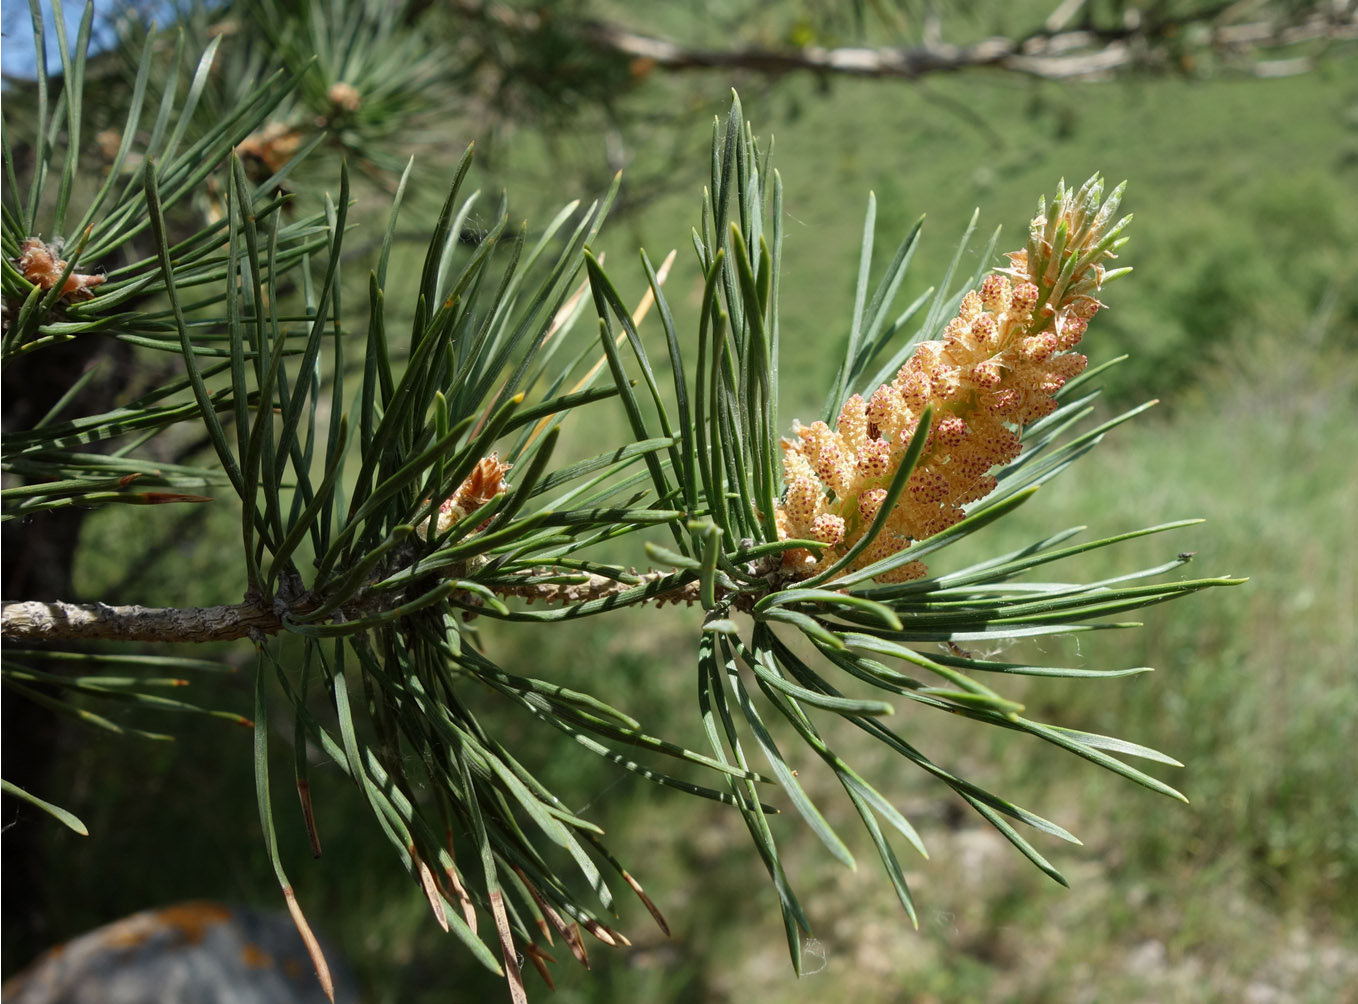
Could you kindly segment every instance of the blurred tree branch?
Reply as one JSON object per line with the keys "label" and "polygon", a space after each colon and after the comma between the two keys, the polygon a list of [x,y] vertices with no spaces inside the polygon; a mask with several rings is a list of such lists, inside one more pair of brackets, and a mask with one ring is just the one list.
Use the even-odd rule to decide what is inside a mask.
{"label": "blurred tree branch", "polygon": [[640,77],[654,69],[681,71],[727,69],[774,76],[800,71],[871,78],[919,79],[932,74],[991,68],[1052,80],[1094,80],[1137,69],[1194,70],[1197,52],[1209,51],[1235,64],[1246,64],[1261,77],[1310,70],[1313,56],[1267,61],[1259,57],[1267,50],[1301,44],[1346,41],[1358,38],[1358,4],[1345,0],[1293,4],[1221,2],[1178,13],[1162,2],[1118,3],[1098,12],[1085,0],[1063,0],[1037,29],[1018,37],[994,36],[963,44],[944,43],[937,15],[924,17],[921,42],[912,46],[828,46],[811,44],[780,47],[740,46],[728,49],[703,48],[637,31],[616,23],[592,18],[569,19],[484,0],[451,0],[453,10],[509,33],[531,34],[546,30],[575,35],[580,42],[605,54],[631,59],[633,73]]}

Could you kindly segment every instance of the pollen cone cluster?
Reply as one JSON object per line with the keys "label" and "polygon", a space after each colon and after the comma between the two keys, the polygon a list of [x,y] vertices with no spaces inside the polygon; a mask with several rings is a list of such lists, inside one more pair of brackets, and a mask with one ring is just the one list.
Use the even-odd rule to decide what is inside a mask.
{"label": "pollen cone cluster", "polygon": [[[854,570],[882,560],[962,520],[967,505],[987,496],[998,484],[992,470],[1020,455],[1022,427],[1056,409],[1055,394],[1086,366],[1086,357],[1072,352],[1101,305],[1096,295],[1110,274],[1102,264],[1124,240],[1117,236],[1131,217],[1110,224],[1122,191],[1120,185],[1101,206],[1102,183],[1096,176],[1077,191],[1061,186],[1050,210],[1043,203],[1031,224],[1027,248],[1009,254],[1010,267],[993,272],[964,296],[957,314],[945,327],[940,340],[922,342],[894,379],[864,396],[855,394],[844,403],[834,428],[821,421],[795,427],[796,439],[783,442],[784,494],[775,512],[780,539],[816,539],[823,549],[797,548],[784,552],[783,569],[796,578],[809,577],[836,562],[869,531],[927,407],[933,406],[933,419],[919,459],[882,530],[852,562]],[[900,582],[924,576],[924,564],[913,560],[876,577],[880,582]]]}

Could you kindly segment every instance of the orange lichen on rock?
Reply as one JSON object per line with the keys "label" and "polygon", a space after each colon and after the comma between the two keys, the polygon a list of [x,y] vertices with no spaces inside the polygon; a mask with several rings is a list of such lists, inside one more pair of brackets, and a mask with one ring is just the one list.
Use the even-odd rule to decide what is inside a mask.
{"label": "orange lichen on rock", "polygon": [[[28,281],[46,292],[54,288],[60,280],[69,262],[60,258],[57,249],[36,238],[28,238],[22,244],[20,257],[17,262],[18,269]],[[92,299],[94,295],[93,288],[104,283],[107,279],[104,275],[78,273],[73,270],[62,284],[60,297],[67,302],[75,302]]]}
{"label": "orange lichen on rock", "polygon": [[[1028,248],[1009,254],[1010,268],[996,270],[963,297],[957,314],[944,328],[940,340],[922,342],[896,376],[866,397],[854,394],[843,405],[833,429],[823,421],[795,427],[796,439],[784,441],[784,494],[775,513],[780,539],[810,539],[826,545],[823,549],[797,548],[784,553],[783,568],[798,579],[811,576],[838,560],[868,532],[927,408],[933,407],[933,419],[917,463],[881,532],[852,562],[854,570],[881,561],[963,519],[966,506],[987,496],[998,484],[991,471],[1020,455],[1022,427],[1056,410],[1055,394],[1086,367],[1086,357],[1072,352],[1101,305],[1096,295],[1108,275],[1102,264],[1122,242],[1116,238],[1130,217],[1109,225],[1122,191],[1120,186],[1101,207],[1102,183],[1095,177],[1077,192],[1062,186],[1049,214],[1044,204],[1031,224]],[[881,582],[900,582],[924,576],[926,567],[915,560],[875,577]]]}
{"label": "orange lichen on rock", "polygon": [[440,504],[436,521],[433,516],[416,527],[417,534],[424,539],[442,534],[459,521],[479,509],[496,496],[509,488],[503,476],[513,466],[500,461],[497,453],[481,459],[471,473],[451,496]]}
{"label": "orange lichen on rock", "polygon": [[231,915],[229,909],[217,903],[195,901],[167,906],[155,912],[155,919],[167,929],[172,929],[179,933],[187,943],[196,944],[202,940],[210,927],[228,922]]}
{"label": "orange lichen on rock", "polygon": [[133,915],[103,929],[103,941],[111,948],[127,949],[139,947],[156,938],[168,938],[171,943],[196,945],[202,942],[211,927],[228,922],[231,916],[229,909],[217,903],[191,901]]}

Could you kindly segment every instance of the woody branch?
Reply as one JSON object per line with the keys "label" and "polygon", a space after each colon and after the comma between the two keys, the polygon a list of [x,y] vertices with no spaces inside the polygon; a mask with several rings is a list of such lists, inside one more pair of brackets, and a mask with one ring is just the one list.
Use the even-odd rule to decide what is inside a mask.
{"label": "woody branch", "polygon": [[[0,637],[11,643],[34,643],[82,640],[102,640],[136,642],[188,642],[199,643],[235,640],[257,634],[274,636],[285,628],[279,611],[263,601],[195,608],[156,608],[137,605],[81,604],[56,601],[5,601],[0,616]],[[673,573],[653,571],[639,574],[622,581],[592,574],[563,581],[495,585],[493,590],[501,596],[554,605],[571,605],[615,596],[651,582],[657,582]],[[697,582],[690,582],[647,597],[652,603],[693,603],[699,598]]]}

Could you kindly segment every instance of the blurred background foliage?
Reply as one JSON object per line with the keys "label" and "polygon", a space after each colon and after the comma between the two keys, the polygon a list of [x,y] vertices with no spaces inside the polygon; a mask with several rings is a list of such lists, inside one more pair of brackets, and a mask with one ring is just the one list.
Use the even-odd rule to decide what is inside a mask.
{"label": "blurred background foliage", "polygon": [[[364,171],[349,252],[378,244],[395,168],[418,155],[391,273],[414,273],[453,156],[474,139],[487,209],[463,225],[470,245],[492,225],[499,189],[510,191],[512,216],[542,223],[564,197],[594,197],[623,169],[619,205],[597,248],[626,267],[640,243],[654,258],[682,249],[668,292],[675,309],[696,315],[702,277],[684,261],[706,169],[711,118],[737,84],[787,183],[782,378],[784,416],[814,417],[846,334],[865,193],[876,191],[880,239],[892,243],[929,213],[907,301],[942,271],[974,206],[1017,247],[1037,191],[1099,171],[1131,181],[1123,208],[1138,213],[1128,279],[1084,347],[1093,362],[1130,354],[1106,379],[1106,409],[1156,396],[1163,401],[975,544],[995,552],[1076,522],[1106,533],[1196,514],[1209,523],[1182,538],[1206,569],[1253,576],[1248,586],[1145,613],[1146,629],[1045,642],[1044,657],[1158,667],[1156,674],[1095,684],[1032,680],[1015,695],[1055,722],[1124,736],[1179,757],[1190,807],[1157,800],[1015,737],[985,737],[918,715],[918,741],[1081,835],[1086,846],[1058,851],[1073,890],[1053,885],[939,790],[907,775],[892,791],[934,853],[909,872],[924,914],[912,933],[874,868],[846,874],[794,819],[782,838],[818,924],[800,982],[789,973],[772,891],[747,851],[739,817],[717,805],[686,804],[561,748],[549,730],[518,724],[504,736],[574,808],[600,824],[669,918],[675,937],[666,941],[637,908],[623,916],[634,950],[593,952],[594,973],[557,966],[558,1001],[880,1000],[885,1001],[1358,1001],[1358,762],[1353,755],[1358,699],[1352,653],[1358,645],[1358,468],[1352,457],[1358,390],[1358,60],[1342,45],[1301,74],[1261,79],[1218,62],[1142,67],[1107,81],[1062,83],[984,69],[907,81],[666,71],[580,45],[573,19],[628,24],[693,45],[882,42],[917,36],[924,13],[911,4],[654,3],[565,0],[504,9],[541,18],[548,27],[520,34],[459,4],[412,6],[406,20],[364,22],[402,59],[354,66],[359,93],[397,82],[388,103],[346,108],[324,74],[313,74],[279,119],[344,150]],[[45,946],[146,905],[199,896],[276,904],[254,814],[248,732],[210,721],[163,745],[51,727],[42,767],[70,787],[65,802],[97,835],[85,841],[50,822],[24,846],[6,834],[6,886],[24,888],[23,906],[5,905],[5,972]],[[309,912],[341,946],[375,1002],[424,1002],[504,993],[494,976],[450,952],[409,882],[369,830],[322,818],[327,853],[293,874]],[[220,554],[233,552],[237,515],[205,505],[148,526],[139,513],[112,506],[71,524],[67,598],[182,605],[223,601]],[[550,680],[582,672],[644,722],[691,703],[695,611],[637,611],[606,623],[482,628],[502,663]],[[261,53],[309,46],[303,2],[252,0],[199,7],[145,4],[142,11],[223,43],[218,100],[260,69]],[[944,9],[949,38],[1020,32],[1048,11],[1044,5],[965,3]],[[336,185],[322,150],[288,181],[302,195]],[[316,804],[358,808],[335,772],[315,771]],[[248,678],[212,681],[214,705],[249,710]],[[282,846],[305,847],[300,819],[279,813]],[[571,428],[581,455],[596,423],[617,417],[580,415]],[[127,65],[117,45],[93,65],[115,82]],[[6,58],[24,43],[6,2]],[[23,80],[7,80],[6,113],[22,102]],[[813,798],[833,782],[808,770]]]}

